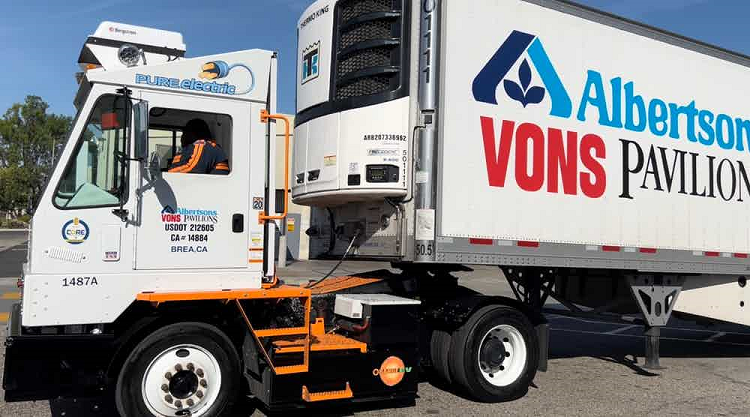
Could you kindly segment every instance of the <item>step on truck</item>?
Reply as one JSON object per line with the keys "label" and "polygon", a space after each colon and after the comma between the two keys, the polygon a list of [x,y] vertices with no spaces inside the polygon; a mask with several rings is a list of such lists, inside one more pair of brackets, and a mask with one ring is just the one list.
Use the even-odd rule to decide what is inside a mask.
{"label": "step on truck", "polygon": [[[560,0],[322,0],[310,5],[298,22],[296,126],[276,112],[277,54],[256,49],[187,59],[180,33],[109,22],[102,23],[81,48],[75,123],[33,216],[21,301],[11,311],[7,332],[3,381],[6,401],[92,396],[111,398],[122,416],[224,416],[238,400],[249,394],[270,411],[380,400],[385,405],[413,403],[421,376],[431,374],[453,389],[481,402],[507,401],[524,395],[538,370],[547,370],[548,329],[542,307],[552,298],[576,316],[637,317],[645,329],[646,366],[657,367],[659,331],[672,315],[750,325],[745,307],[750,247],[747,207],[750,122],[741,104],[750,58]],[[351,276],[327,277],[299,286],[285,285],[274,264],[277,231],[286,218],[289,194],[297,204],[312,205],[311,252],[318,257],[390,260],[395,269]],[[198,118],[211,133],[192,149],[219,147],[227,155],[222,175],[187,173],[200,163],[201,152],[182,156],[183,129]],[[489,296],[459,286],[456,272],[471,272],[470,265],[496,265],[516,298]],[[279,160],[286,165],[286,186],[277,199],[275,171]],[[278,136],[284,138],[284,157],[275,154]]]}

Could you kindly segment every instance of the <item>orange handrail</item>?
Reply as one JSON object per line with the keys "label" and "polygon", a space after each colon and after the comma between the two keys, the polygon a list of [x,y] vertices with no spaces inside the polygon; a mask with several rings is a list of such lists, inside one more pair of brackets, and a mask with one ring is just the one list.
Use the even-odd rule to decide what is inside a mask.
{"label": "orange handrail", "polygon": [[270,215],[266,215],[261,211],[259,214],[259,222],[262,223],[269,220],[282,220],[286,218],[288,213],[289,174],[290,144],[290,121],[288,117],[280,114],[269,114],[267,110],[263,109],[261,112],[261,123],[268,123],[269,119],[282,119],[285,123],[285,162],[284,164],[285,168],[284,175],[285,179],[284,184],[284,209],[283,214],[275,216]]}

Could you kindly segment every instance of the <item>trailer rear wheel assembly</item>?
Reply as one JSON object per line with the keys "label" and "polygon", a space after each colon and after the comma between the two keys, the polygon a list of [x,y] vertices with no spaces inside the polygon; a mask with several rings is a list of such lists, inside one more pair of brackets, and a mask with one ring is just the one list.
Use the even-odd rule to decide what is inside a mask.
{"label": "trailer rear wheel assembly", "polygon": [[477,400],[485,402],[497,402],[517,399],[525,394],[537,371],[539,359],[539,348],[536,333],[532,324],[524,314],[514,308],[493,305],[481,308],[476,312],[460,327],[452,334],[449,358],[450,376],[467,394]]}
{"label": "trailer rear wheel assembly", "polygon": [[125,362],[118,378],[116,389],[116,402],[118,410],[122,416],[163,416],[188,415],[196,417],[220,416],[230,409],[239,387],[239,359],[231,341],[220,331],[211,325],[200,323],[181,323],[167,326],[151,334],[136,347]]}

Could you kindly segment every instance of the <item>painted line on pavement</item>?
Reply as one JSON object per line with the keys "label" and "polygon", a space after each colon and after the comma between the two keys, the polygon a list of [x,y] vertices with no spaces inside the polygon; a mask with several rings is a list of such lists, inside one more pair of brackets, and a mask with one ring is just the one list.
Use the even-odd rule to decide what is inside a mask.
{"label": "painted line on pavement", "polygon": [[709,342],[713,342],[722,337],[727,335],[727,333],[725,332],[718,332],[713,335],[705,339],[705,341]]}
{"label": "painted line on pavement", "polygon": [[0,323],[7,323],[9,316],[10,313],[6,312],[1,312],[0,315]]}
{"label": "painted line on pavement", "polygon": [[622,327],[603,333],[605,334],[612,335],[627,331],[633,328],[641,327],[643,326],[635,325],[630,325]]}
{"label": "painted line on pavement", "polygon": [[0,298],[6,300],[17,300],[21,299],[21,293],[19,292],[6,292],[5,294],[4,292]]}
{"label": "painted line on pavement", "polygon": [[[561,321],[566,319],[581,322],[595,324],[621,324],[616,322],[606,321],[590,320],[581,318],[562,315],[556,315],[553,313],[547,313],[548,318],[558,320],[562,319]],[[663,328],[663,329],[692,332],[698,332],[714,334],[718,331],[716,330],[696,328],[678,327],[668,326]],[[724,334],[731,335],[735,335],[750,336],[750,332],[738,332],[728,331]],[[634,325],[637,327],[642,327],[642,325]]]}
{"label": "painted line on pavement", "polygon": [[[555,331],[571,333],[587,334],[607,336],[633,338],[643,339],[643,335],[620,334],[622,333],[614,334],[610,334],[593,331],[567,329],[555,328],[551,328],[550,331]],[[750,346],[750,343],[741,343],[727,342],[680,338],[660,336],[660,340],[672,340],[676,341],[700,343],[735,346]]]}

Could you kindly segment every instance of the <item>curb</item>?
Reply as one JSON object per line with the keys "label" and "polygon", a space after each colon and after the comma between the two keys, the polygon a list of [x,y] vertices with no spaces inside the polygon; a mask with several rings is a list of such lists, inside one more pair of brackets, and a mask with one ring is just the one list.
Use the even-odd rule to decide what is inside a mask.
{"label": "curb", "polygon": [[0,229],[0,233],[5,232],[27,232],[30,230],[28,229]]}

